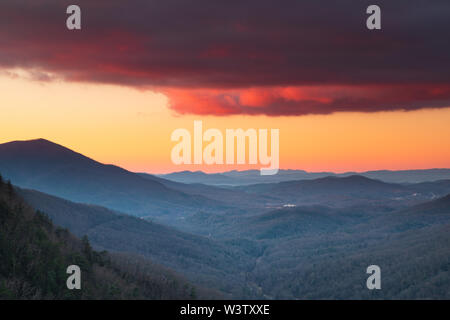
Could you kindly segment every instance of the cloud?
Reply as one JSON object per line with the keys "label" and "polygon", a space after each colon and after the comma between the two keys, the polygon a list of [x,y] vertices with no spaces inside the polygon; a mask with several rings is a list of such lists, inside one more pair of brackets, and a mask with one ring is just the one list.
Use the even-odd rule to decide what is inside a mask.
{"label": "cloud", "polygon": [[223,115],[244,113],[251,114],[284,115],[320,114],[341,111],[409,110],[422,108],[450,106],[450,44],[447,40],[447,34],[450,29],[450,1],[436,0],[432,4],[418,0],[377,1],[382,10],[382,31],[368,31],[365,26],[365,10],[372,2],[346,0],[325,2],[315,1],[287,0],[282,3],[274,0],[227,1],[223,0],[208,1],[168,0],[162,1],[132,0],[125,2],[118,0],[79,0],[78,4],[82,10],[82,31],[68,31],[65,26],[67,1],[53,0],[2,0],[0,7],[0,68],[6,70],[19,68],[31,70],[37,80],[50,81],[55,77],[69,81],[106,83],[161,90],[169,95],[172,108],[181,113],[212,114]]}
{"label": "cloud", "polygon": [[230,90],[213,90],[209,89],[177,90],[171,89],[166,94],[171,97],[171,108],[182,114],[226,115],[239,114],[279,116],[317,114],[327,114],[342,111],[374,112],[379,111],[402,110],[408,111],[420,109],[425,107],[429,108],[450,107],[449,99],[450,93],[450,87],[445,85],[441,86],[429,85],[363,85],[315,86],[272,87]]}

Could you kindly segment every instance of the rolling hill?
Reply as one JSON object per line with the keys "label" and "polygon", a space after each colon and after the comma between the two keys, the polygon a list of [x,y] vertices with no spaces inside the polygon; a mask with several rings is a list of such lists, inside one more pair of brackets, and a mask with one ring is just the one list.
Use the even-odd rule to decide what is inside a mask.
{"label": "rolling hill", "polygon": [[[450,192],[450,184],[445,181],[440,181],[429,183],[404,185],[384,182],[357,175],[345,177],[336,177],[332,176],[311,180],[300,180],[244,186],[234,187],[235,190],[241,190],[246,192],[260,195],[273,202],[277,200],[286,203],[298,205],[324,205],[334,207],[359,206],[377,206],[381,208],[385,206],[395,207],[412,205],[444,195]],[[434,193],[428,191],[433,189]]]}
{"label": "rolling hill", "polygon": [[18,193],[35,209],[45,212],[56,225],[66,228],[79,237],[87,235],[93,246],[99,250],[107,250],[113,252],[121,252],[141,255],[155,262],[170,268],[186,276],[191,280],[206,286],[225,289],[231,287],[238,288],[242,280],[239,270],[245,270],[251,258],[240,250],[233,249],[210,239],[182,232],[166,226],[110,210],[99,206],[80,204],[32,190],[17,189]]}

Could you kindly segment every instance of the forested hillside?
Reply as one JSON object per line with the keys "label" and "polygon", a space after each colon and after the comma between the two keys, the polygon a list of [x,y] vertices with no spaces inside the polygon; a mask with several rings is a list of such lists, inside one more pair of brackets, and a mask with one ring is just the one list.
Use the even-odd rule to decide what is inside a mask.
{"label": "forested hillside", "polygon": [[[66,229],[55,227],[44,213],[31,209],[16,193],[10,182],[5,182],[0,177],[0,299],[191,299],[206,293],[198,290],[180,277],[169,270],[153,264],[137,256],[111,255],[105,251],[99,252],[93,250],[87,238],[79,239],[74,236]],[[68,290],[65,282],[69,276],[66,272],[68,265],[78,265],[82,272],[82,290]]]}
{"label": "forested hillside", "polygon": [[77,236],[87,235],[96,248],[117,252],[126,252],[142,255],[156,262],[185,275],[188,279],[204,286],[217,288],[236,295],[241,294],[241,287],[243,283],[243,272],[251,267],[251,257],[239,248],[230,247],[206,237],[188,233],[157,223],[112,211],[102,207],[77,203],[52,196],[36,191],[17,188],[17,192],[34,208],[46,212],[56,225],[67,228]]}

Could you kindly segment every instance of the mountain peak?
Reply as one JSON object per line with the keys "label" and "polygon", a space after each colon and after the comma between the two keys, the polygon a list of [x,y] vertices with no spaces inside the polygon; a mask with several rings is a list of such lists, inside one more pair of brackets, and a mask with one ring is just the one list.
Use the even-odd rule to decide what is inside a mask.
{"label": "mountain peak", "polygon": [[178,213],[183,210],[197,210],[201,208],[209,207],[216,202],[198,195],[189,195],[167,187],[158,178],[149,179],[116,166],[103,164],[60,145],[44,139],[23,141],[15,141],[0,145],[0,171],[5,178],[10,180],[20,187],[38,190],[42,192],[77,202],[92,203],[135,215],[146,215],[173,212]]}
{"label": "mountain peak", "polygon": [[377,181],[377,180],[360,175],[356,174],[352,175],[345,177],[341,178],[344,179],[352,181]]}
{"label": "mountain peak", "polygon": [[37,139],[21,140],[17,140],[11,141],[7,143],[3,143],[6,144],[33,144],[40,143],[51,144],[55,144],[55,145],[57,144],[53,142],[44,138],[35,138]]}
{"label": "mountain peak", "polygon": [[[322,181],[351,182],[365,182],[369,183],[378,182],[380,181],[373,179],[360,175],[354,174],[356,175],[344,176],[346,177],[331,176],[315,179],[316,182],[317,181]],[[315,181],[314,180],[310,180],[313,181]]]}
{"label": "mountain peak", "polygon": [[37,146],[42,147],[44,146],[58,148],[70,150],[63,146],[46,139],[42,138],[37,138],[39,139],[23,140],[17,140],[9,142],[2,144],[0,144],[0,147],[18,147],[23,148]]}
{"label": "mountain peak", "polygon": [[44,138],[38,138],[36,139],[24,140],[24,142],[36,142],[41,143],[54,144],[56,144],[51,141]]}
{"label": "mountain peak", "polygon": [[8,159],[12,160],[15,159],[21,161],[28,159],[26,158],[33,159],[37,162],[58,161],[78,161],[82,160],[87,161],[94,161],[86,157],[81,154],[74,151],[61,145],[48,140],[47,139],[39,138],[40,139],[28,140],[20,140],[8,142],[9,143],[0,144],[0,154],[5,160]]}

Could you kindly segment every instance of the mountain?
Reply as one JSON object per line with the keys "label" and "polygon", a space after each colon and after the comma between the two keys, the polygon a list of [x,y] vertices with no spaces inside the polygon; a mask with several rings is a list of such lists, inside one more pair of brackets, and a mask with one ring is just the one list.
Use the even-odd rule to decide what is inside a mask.
{"label": "mountain", "polygon": [[450,180],[450,169],[426,169],[422,170],[407,170],[393,171],[389,170],[369,171],[360,174],[369,178],[381,180],[386,182],[397,183],[414,183],[431,182],[441,180]]}
{"label": "mountain", "polygon": [[390,184],[360,176],[351,176],[343,178],[333,177],[328,177],[311,180],[290,181],[270,184],[261,184],[236,187],[236,189],[265,196],[273,204],[280,203],[296,205],[325,205],[334,207],[349,206],[360,204],[368,205],[381,200],[387,200],[394,201],[393,199],[409,196],[413,193],[405,186],[394,184]]}
{"label": "mountain", "polygon": [[284,181],[310,179],[314,179],[329,176],[334,174],[330,172],[314,173],[310,173],[300,170],[280,170],[276,175],[268,176],[261,176],[260,171],[258,170],[250,170],[238,171],[235,170],[221,173],[212,173],[208,174],[201,171],[183,171],[160,175],[159,177],[169,180],[189,184],[201,184],[223,186],[234,186],[255,184],[262,183],[274,183]]}
{"label": "mountain", "polygon": [[269,183],[234,187],[235,190],[239,190],[263,196],[267,199],[267,203],[275,207],[281,204],[306,205],[324,205],[334,207],[357,206],[376,206],[380,208],[388,207],[407,206],[432,199],[446,194],[450,192],[450,181],[445,180],[441,181],[419,184],[407,184],[409,185],[389,183],[357,175],[345,177],[336,177],[332,176],[311,180],[290,181],[277,183]]}
{"label": "mountain", "polygon": [[167,174],[159,175],[159,177],[172,181],[183,183],[191,184],[196,183],[211,185],[232,185],[239,184],[232,177],[228,177],[223,174],[208,174],[201,171],[181,171],[179,172],[175,172]]}
{"label": "mountain", "polygon": [[[302,191],[302,193],[320,193],[329,194],[330,192],[337,193],[358,193],[365,192],[369,193],[376,192],[396,192],[405,189],[403,186],[395,184],[391,184],[357,175],[346,177],[336,177],[330,176],[322,178],[310,180],[301,180],[289,181],[272,184],[267,183],[247,186],[244,188],[250,192],[271,192],[275,191],[280,192],[295,192]],[[240,189],[244,189],[242,186]]]}
{"label": "mountain", "polygon": [[289,169],[287,170],[279,170],[276,175],[262,176],[261,175],[259,170],[248,170],[240,171],[234,170],[222,173],[223,175],[229,178],[232,178],[236,181],[242,181],[238,184],[248,184],[269,183],[273,183],[285,181],[297,180],[314,179],[335,175],[331,172],[307,172],[303,170],[293,170]]}
{"label": "mountain", "polygon": [[199,171],[194,172],[188,171],[177,172],[163,175],[159,177],[173,181],[185,183],[199,183],[211,185],[224,185],[233,186],[266,183],[273,183],[296,180],[311,180],[330,176],[341,177],[346,177],[354,175],[358,175],[390,183],[414,183],[429,182],[450,179],[450,169],[403,170],[397,171],[384,170],[361,172],[348,172],[339,174],[331,172],[309,172],[302,170],[288,170],[280,169],[276,175],[268,176],[261,176],[258,170],[231,171],[220,173],[209,174]]}
{"label": "mountain", "polygon": [[16,141],[0,145],[0,170],[6,179],[11,179],[17,185],[24,188],[34,189],[73,201],[100,205],[137,216],[146,216],[153,217],[173,215],[169,218],[174,219],[190,212],[195,212],[200,209],[215,208],[221,208],[222,204],[199,195],[190,195],[167,187],[156,179],[145,178],[116,166],[102,164],[64,147],[43,139],[27,141]]}
{"label": "mountain", "polygon": [[[136,256],[124,255],[112,255],[105,251],[101,252],[93,250],[87,238],[79,239],[75,237],[65,229],[54,226],[45,213],[34,210],[18,196],[11,184],[6,184],[0,179],[0,300],[7,299],[191,299],[196,297],[196,288],[170,270],[156,265]],[[66,281],[68,277],[66,270],[69,265],[77,265],[81,268],[82,276],[82,290],[67,290]]]}

